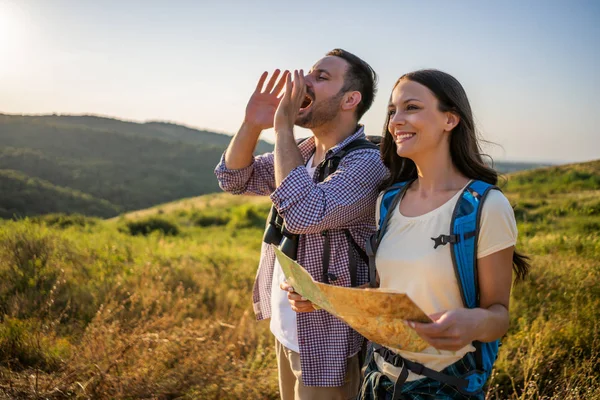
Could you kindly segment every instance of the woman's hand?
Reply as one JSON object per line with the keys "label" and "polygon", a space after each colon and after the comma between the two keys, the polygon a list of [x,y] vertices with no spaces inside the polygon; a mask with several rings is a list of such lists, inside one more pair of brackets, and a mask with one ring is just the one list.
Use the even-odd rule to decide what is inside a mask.
{"label": "woman's hand", "polygon": [[422,338],[435,348],[439,350],[457,351],[467,345],[481,336],[481,331],[485,324],[487,317],[487,311],[479,308],[473,309],[460,308],[454,310],[446,311],[430,315],[433,323],[422,323],[410,321],[405,322],[416,331],[419,335]]}
{"label": "woman's hand", "polygon": [[304,77],[303,70],[295,70],[293,82],[290,74],[287,75],[285,85],[284,94],[275,113],[274,120],[274,128],[276,133],[286,131],[292,131],[300,109],[306,97],[306,85]]}
{"label": "woman's hand", "polygon": [[434,322],[428,324],[406,321],[421,337],[434,347],[440,350],[456,351],[473,341],[489,342],[499,339],[508,331],[509,323],[509,303],[512,274],[512,260],[514,247],[509,247],[478,260],[480,299],[480,308],[469,309],[463,308],[437,313],[429,316]]}
{"label": "woman's hand", "polygon": [[290,303],[292,310],[296,312],[309,312],[316,311],[311,301],[305,299],[295,292],[292,286],[291,286],[286,282],[280,284],[280,288],[288,293],[288,299]]}

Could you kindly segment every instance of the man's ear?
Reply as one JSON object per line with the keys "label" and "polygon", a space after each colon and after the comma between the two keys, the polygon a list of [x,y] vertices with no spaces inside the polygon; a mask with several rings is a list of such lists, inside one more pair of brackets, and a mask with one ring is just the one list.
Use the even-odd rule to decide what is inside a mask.
{"label": "man's ear", "polygon": [[451,131],[459,124],[460,120],[460,116],[457,114],[453,112],[446,112],[446,122],[445,131],[449,132]]}
{"label": "man's ear", "polygon": [[360,92],[358,91],[353,91],[345,94],[343,98],[341,106],[343,111],[351,110],[357,107],[361,100],[362,100],[362,96]]}

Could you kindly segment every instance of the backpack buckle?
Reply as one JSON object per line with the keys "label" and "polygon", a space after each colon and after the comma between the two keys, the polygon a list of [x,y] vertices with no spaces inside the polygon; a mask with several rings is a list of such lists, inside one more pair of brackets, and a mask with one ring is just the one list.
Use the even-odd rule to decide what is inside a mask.
{"label": "backpack buckle", "polygon": [[404,363],[404,361],[401,356],[397,355],[399,354],[392,353],[393,355],[390,359],[392,365],[393,365],[396,367],[402,367]]}
{"label": "backpack buckle", "polygon": [[432,238],[430,239],[434,241],[434,249],[437,249],[438,246],[443,246],[449,243],[453,244],[458,242],[458,236],[456,235],[442,235],[444,234],[440,235],[436,238]]}

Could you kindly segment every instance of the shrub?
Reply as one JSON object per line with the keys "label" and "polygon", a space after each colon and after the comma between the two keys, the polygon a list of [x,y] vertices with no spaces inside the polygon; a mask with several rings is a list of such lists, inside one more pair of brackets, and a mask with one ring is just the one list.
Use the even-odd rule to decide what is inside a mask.
{"label": "shrub", "polygon": [[158,231],[167,236],[177,236],[180,232],[178,226],[174,223],[163,218],[157,217],[151,217],[143,220],[131,221],[127,222],[126,226],[131,235],[142,235],[146,236],[155,231]]}
{"label": "shrub", "polygon": [[234,229],[247,228],[264,228],[269,208],[268,206],[259,206],[252,204],[244,204],[232,209],[231,214],[231,218],[228,224],[229,227]]}
{"label": "shrub", "polygon": [[66,249],[57,237],[45,228],[37,226],[28,221],[23,221],[12,224],[0,233],[0,312],[9,313],[14,316],[28,316],[43,312],[48,304],[61,274],[58,264],[59,253]]}
{"label": "shrub", "polygon": [[198,226],[204,227],[213,226],[220,226],[227,225],[230,220],[229,215],[224,212],[223,214],[211,213],[207,213],[197,214],[193,219],[193,223]]}
{"label": "shrub", "polygon": [[42,216],[39,216],[32,218],[32,222],[43,223],[49,226],[54,226],[63,229],[73,226],[85,227],[86,226],[93,226],[97,224],[97,219],[89,217],[79,214],[64,214],[58,213],[56,214],[50,214]]}
{"label": "shrub", "polygon": [[41,322],[36,320],[22,320],[10,318],[6,318],[0,325],[0,365],[7,366],[18,370],[29,367],[34,368],[39,368],[46,371],[51,371],[57,368],[61,364],[61,360],[69,355],[71,347],[68,341],[62,339],[58,339],[52,334],[44,334]]}

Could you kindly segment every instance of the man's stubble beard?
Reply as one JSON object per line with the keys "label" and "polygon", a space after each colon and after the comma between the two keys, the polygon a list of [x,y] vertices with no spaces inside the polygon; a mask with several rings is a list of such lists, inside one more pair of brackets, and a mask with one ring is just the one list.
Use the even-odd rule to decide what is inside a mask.
{"label": "man's stubble beard", "polygon": [[308,129],[313,129],[330,122],[336,118],[339,112],[340,101],[344,94],[341,90],[338,94],[318,104],[314,104],[306,115],[298,117],[295,122],[295,125]]}

